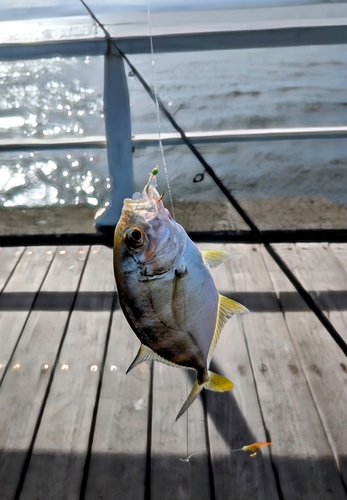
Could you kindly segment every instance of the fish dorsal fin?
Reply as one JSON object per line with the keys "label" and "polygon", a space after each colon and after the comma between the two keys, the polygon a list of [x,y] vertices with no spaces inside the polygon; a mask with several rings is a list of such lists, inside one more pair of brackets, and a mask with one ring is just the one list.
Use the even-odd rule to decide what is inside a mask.
{"label": "fish dorsal fin", "polygon": [[175,367],[179,366],[179,365],[172,363],[168,361],[164,358],[157,354],[151,349],[142,343],[137,354],[133,361],[129,367],[126,373],[127,373],[137,366],[139,364],[146,361],[155,360],[171,366],[175,366]]}
{"label": "fish dorsal fin", "polygon": [[249,311],[246,307],[239,303],[222,295],[219,294],[218,312],[216,325],[208,356],[208,365],[212,357],[213,352],[220,336],[222,330],[224,326],[228,319],[235,315],[245,313],[249,313]]}
{"label": "fish dorsal fin", "polygon": [[224,251],[214,250],[201,250],[201,253],[205,264],[211,268],[215,268],[217,267],[231,257],[231,256],[228,252]]}

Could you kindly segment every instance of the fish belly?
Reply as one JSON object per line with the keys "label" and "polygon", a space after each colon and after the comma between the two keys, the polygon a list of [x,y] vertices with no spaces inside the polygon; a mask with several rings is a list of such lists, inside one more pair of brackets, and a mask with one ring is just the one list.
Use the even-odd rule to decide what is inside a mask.
{"label": "fish belly", "polygon": [[208,270],[203,263],[198,250],[192,242],[193,249],[188,248],[178,265],[163,275],[148,280],[129,278],[124,291],[120,294],[121,304],[130,325],[142,343],[149,347],[160,356],[171,363],[196,369],[200,379],[207,377],[207,358],[215,329],[218,307],[218,294],[213,280]]}

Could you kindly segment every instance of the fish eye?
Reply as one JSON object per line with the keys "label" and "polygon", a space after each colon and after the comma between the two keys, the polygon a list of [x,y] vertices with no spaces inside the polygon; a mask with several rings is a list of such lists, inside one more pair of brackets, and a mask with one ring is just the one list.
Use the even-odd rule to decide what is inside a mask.
{"label": "fish eye", "polygon": [[142,246],[144,242],[143,234],[139,229],[135,228],[129,231],[126,236],[126,243],[128,247],[133,249]]}
{"label": "fish eye", "polygon": [[142,236],[140,231],[138,230],[133,230],[131,234],[131,238],[136,241],[139,241],[140,240]]}

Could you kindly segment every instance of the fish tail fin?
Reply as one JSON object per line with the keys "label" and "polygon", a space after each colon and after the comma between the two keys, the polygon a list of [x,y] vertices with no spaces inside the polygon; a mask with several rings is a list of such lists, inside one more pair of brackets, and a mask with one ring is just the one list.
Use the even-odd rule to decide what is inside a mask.
{"label": "fish tail fin", "polygon": [[198,379],[195,382],[188,397],[182,406],[175,420],[176,422],[195,400],[203,388],[210,390],[219,392],[223,392],[228,391],[232,389],[234,385],[230,380],[222,376],[208,370],[209,377],[207,381],[201,384]]}
{"label": "fish tail fin", "polygon": [[182,406],[179,412],[176,417],[175,421],[177,421],[181,416],[195,400],[201,391],[204,387],[204,383],[199,383],[198,379],[197,379],[194,384],[188,397]]}
{"label": "fish tail fin", "polygon": [[210,371],[209,372],[208,371],[209,375],[208,381],[204,383],[204,387],[208,390],[216,391],[219,392],[223,392],[231,390],[234,386],[234,384],[228,379],[227,378]]}

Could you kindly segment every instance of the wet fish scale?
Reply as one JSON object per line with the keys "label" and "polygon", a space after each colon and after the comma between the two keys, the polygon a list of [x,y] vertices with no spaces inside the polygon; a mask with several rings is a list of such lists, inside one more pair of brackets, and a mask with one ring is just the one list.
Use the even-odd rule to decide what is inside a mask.
{"label": "wet fish scale", "polygon": [[203,387],[212,390],[223,391],[231,389],[233,385],[228,379],[208,371],[209,362],[223,326],[227,319],[233,315],[247,311],[246,307],[218,294],[213,279],[206,266],[215,267],[230,257],[226,252],[200,252],[181,226],[175,222],[165,208],[157,190],[155,176],[152,174],[140,197],[135,200],[125,199],[122,214],[115,231],[114,252],[114,269],[121,306],[131,327],[142,343],[138,354],[129,369],[144,361],[154,359],[174,366],[195,369],[197,373],[197,379],[178,416],[182,414],[195,399]]}

